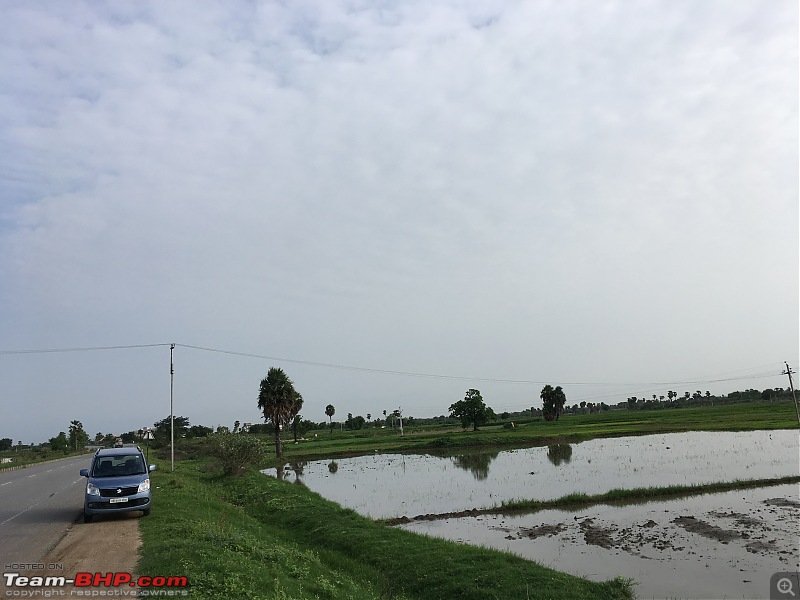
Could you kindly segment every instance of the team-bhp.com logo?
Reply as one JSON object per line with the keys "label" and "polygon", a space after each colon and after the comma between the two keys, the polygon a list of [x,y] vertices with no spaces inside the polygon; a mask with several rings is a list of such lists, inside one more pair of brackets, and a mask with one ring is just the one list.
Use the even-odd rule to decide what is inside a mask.
{"label": "team-bhp.com logo", "polygon": [[[113,572],[103,573],[79,572],[72,578],[61,576],[30,576],[12,572],[3,574],[7,597],[29,597],[42,596],[45,589],[56,592],[53,588],[61,588],[72,585],[80,590],[72,590],[70,595],[91,596],[122,596],[124,588],[139,588],[135,591],[131,590],[132,594],[140,596],[187,596],[188,579],[184,576],[146,576],[134,577],[130,572]],[[96,588],[122,588],[113,591]],[[51,595],[67,595],[65,593]]]}

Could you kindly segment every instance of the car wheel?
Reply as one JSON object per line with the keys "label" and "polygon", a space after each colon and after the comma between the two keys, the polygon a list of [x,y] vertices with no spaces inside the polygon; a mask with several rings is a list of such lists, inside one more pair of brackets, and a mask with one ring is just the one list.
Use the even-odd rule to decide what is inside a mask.
{"label": "car wheel", "polygon": [[150,513],[150,510],[149,508],[142,511],[143,515],[141,515],[147,517]]}
{"label": "car wheel", "polygon": [[84,523],[92,523],[93,521],[93,517],[95,516],[88,514],[84,513],[83,519]]}

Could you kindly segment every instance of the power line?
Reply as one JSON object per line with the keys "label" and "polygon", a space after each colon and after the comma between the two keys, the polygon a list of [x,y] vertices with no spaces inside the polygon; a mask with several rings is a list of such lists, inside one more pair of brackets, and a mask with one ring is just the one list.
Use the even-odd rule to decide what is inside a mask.
{"label": "power line", "polygon": [[532,385],[539,385],[555,383],[561,385],[619,387],[690,385],[716,383],[770,377],[775,375],[771,373],[724,378],[659,382],[626,382],[622,383],[606,382],[571,382],[567,381],[510,379],[458,376],[372,368],[302,360],[256,354],[183,344],[176,344],[176,346],[209,352],[296,364],[346,370],[411,377],[429,378],[464,381],[472,381],[507,384]]}
{"label": "power line", "polygon": [[[768,373],[722,378],[651,382],[598,382],[518,379],[475,377],[383,369],[287,358],[187,344],[156,343],[150,344],[54,348],[15,350],[0,350],[0,355],[17,355],[101,351],[136,349],[173,346],[207,352],[300,365],[378,374],[457,381],[467,381],[502,384],[529,385],[540,385],[551,384],[577,386],[613,387],[670,386],[708,384],[771,377],[775,374]],[[591,399],[616,396],[616,393],[609,396],[595,396]],[[763,367],[751,367],[754,369]]]}
{"label": "power line", "polygon": [[81,352],[115,350],[148,348],[169,346],[169,343],[158,343],[156,344],[124,345],[114,346],[73,347],[63,348],[28,349],[22,350],[0,350],[0,355],[13,355],[36,354],[58,353]]}

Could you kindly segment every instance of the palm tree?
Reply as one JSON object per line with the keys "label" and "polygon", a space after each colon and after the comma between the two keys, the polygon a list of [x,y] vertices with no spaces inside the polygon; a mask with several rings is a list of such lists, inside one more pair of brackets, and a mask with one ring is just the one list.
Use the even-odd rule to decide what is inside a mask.
{"label": "palm tree", "polygon": [[297,444],[298,442],[298,429],[302,421],[302,416],[298,413],[293,418],[292,426],[294,437],[294,443]]}
{"label": "palm tree", "polygon": [[265,420],[272,423],[275,428],[275,438],[276,454],[278,458],[282,457],[281,429],[286,427],[300,410],[303,402],[302,397],[294,388],[293,383],[281,368],[270,367],[267,376],[261,381],[258,402],[258,406],[262,410]]}
{"label": "palm tree", "polygon": [[[566,401],[566,397],[561,386],[553,387],[548,384],[541,390],[540,397],[543,402],[543,415],[546,421],[557,420],[562,413]],[[590,411],[591,413],[591,403],[589,403]]]}
{"label": "palm tree", "polygon": [[332,404],[328,404],[325,410],[325,414],[329,417],[330,425],[330,430],[332,433],[332,417],[335,413],[335,408]]}

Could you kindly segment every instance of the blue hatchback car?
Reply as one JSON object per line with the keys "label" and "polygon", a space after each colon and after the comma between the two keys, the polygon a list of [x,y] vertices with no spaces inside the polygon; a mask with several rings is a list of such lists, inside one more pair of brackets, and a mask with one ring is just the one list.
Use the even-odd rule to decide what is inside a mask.
{"label": "blue hatchback car", "polygon": [[80,469],[80,475],[88,478],[85,491],[84,510],[84,523],[90,523],[96,515],[140,510],[146,517],[151,511],[151,486],[149,474],[157,466],[146,464],[145,457],[140,448],[135,447],[100,449],[94,454],[90,469]]}

